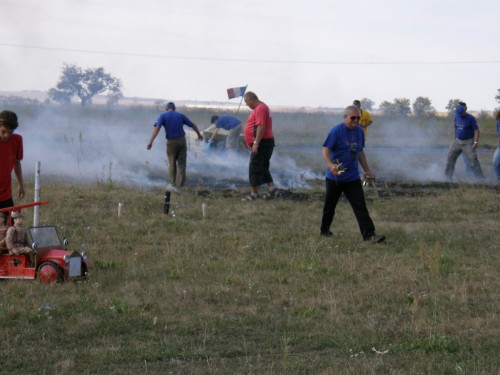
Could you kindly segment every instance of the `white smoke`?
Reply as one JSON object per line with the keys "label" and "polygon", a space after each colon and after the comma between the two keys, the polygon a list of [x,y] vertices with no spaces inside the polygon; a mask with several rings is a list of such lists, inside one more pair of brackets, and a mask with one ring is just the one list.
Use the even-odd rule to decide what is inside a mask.
{"label": "white smoke", "polygon": [[[453,138],[453,127],[451,121],[447,124],[435,121],[421,125],[401,119],[397,120],[390,120],[376,119],[374,123],[368,130],[365,152],[369,165],[379,178],[397,180],[426,182],[430,181],[441,182],[447,181],[445,174],[448,150]],[[453,180],[463,182],[478,182],[466,169],[464,160],[461,155],[456,162]],[[490,150],[478,149],[478,156],[487,181],[492,179]]]}
{"label": "white smoke", "polygon": [[[56,115],[48,111],[34,120],[19,119],[21,124],[18,131],[24,138],[24,152],[23,169],[25,178],[34,175],[36,162],[41,161],[41,176],[55,176],[77,181],[120,183],[145,188],[165,187],[169,182],[167,178],[166,143],[163,129],[158,135],[151,150],[145,149],[153,128],[150,122],[139,123],[90,121]],[[365,152],[370,167],[379,179],[411,181],[445,181],[444,172],[449,144],[452,138],[452,125],[444,126],[442,122],[435,126],[419,126],[401,121],[386,121],[376,118],[374,124],[369,128]],[[245,150],[235,153],[206,151],[204,144],[197,141],[194,132],[186,128],[188,139],[187,185],[217,188],[229,188],[248,187],[249,150]],[[271,170],[276,186],[281,189],[308,188],[311,181],[324,179],[325,168],[321,153],[321,144],[280,147],[279,136],[271,161]],[[493,179],[490,150],[479,150],[479,156],[482,167],[488,181]],[[455,181],[475,181],[465,172],[465,165],[461,157],[457,160],[454,177]],[[326,133],[319,137],[322,143]]]}
{"label": "white smoke", "polygon": [[[18,129],[24,140],[24,158],[22,163],[25,176],[34,174],[36,162],[41,161],[41,176],[53,176],[80,181],[91,181],[121,183],[146,188],[163,187],[170,182],[167,179],[166,142],[163,129],[158,135],[151,150],[145,149],[154,127],[150,124],[98,123],[88,123],[59,117],[55,120],[48,113],[33,121],[24,121]],[[187,185],[202,184],[212,187],[235,188],[239,186],[248,186],[248,172],[249,154],[246,149],[236,153],[208,151],[203,142],[195,141],[194,132],[186,128],[188,142]],[[309,187],[308,181],[318,177],[311,169],[299,167],[293,158],[274,152],[271,162],[271,170],[276,186],[283,189],[288,188]]]}

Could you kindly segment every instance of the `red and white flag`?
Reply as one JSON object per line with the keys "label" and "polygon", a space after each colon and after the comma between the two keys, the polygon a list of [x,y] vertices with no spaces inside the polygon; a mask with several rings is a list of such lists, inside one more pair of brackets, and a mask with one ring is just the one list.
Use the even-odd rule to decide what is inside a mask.
{"label": "red and white flag", "polygon": [[228,98],[231,99],[242,96],[244,95],[246,90],[247,86],[242,86],[244,87],[236,87],[227,89]]}

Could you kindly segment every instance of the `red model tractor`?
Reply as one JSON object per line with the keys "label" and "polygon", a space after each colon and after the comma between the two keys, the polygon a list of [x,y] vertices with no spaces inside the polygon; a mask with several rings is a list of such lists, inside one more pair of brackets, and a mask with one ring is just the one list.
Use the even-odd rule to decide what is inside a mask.
{"label": "red model tractor", "polygon": [[[35,250],[36,254],[34,257],[28,254],[16,255],[9,253],[9,250],[5,248],[0,248],[0,279],[37,279],[44,283],[62,282],[72,280],[80,280],[88,278],[87,259],[85,252],[70,251],[66,250],[67,240],[61,241],[54,226],[38,226],[28,228],[29,235],[32,241],[31,247]],[[18,211],[24,208],[46,204],[48,201],[37,202],[0,209],[0,212],[8,213],[8,224],[11,225],[11,215],[13,211]]]}

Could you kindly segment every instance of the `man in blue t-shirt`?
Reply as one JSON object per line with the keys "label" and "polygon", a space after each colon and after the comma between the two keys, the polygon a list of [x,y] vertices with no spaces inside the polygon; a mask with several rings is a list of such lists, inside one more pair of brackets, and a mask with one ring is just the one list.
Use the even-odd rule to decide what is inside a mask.
{"label": "man in blue t-shirt", "polygon": [[202,142],[203,138],[197,126],[182,113],[176,112],[176,108],[173,102],[166,103],[166,112],[162,113],[154,124],[154,129],[147,147],[148,151],[152,148],[153,142],[162,127],[164,127],[167,141],[167,154],[170,183],[177,188],[184,185],[186,178],[187,146],[183,126],[185,125],[192,128],[197,134],[199,140]]}
{"label": "man in blue t-shirt", "polygon": [[344,122],[333,127],[330,131],[323,145],[323,157],[326,164],[326,192],[320,231],[321,236],[330,237],[334,234],[329,230],[335,214],[335,209],[340,198],[343,193],[349,202],[353,210],[361,232],[363,240],[375,243],[379,243],[385,240],[385,236],[376,234],[374,225],[368,213],[363,189],[360,177],[358,164],[361,164],[367,179],[374,179],[375,177],[369,169],[364,152],[364,134],[362,129],[358,124],[360,117],[360,110],[353,105],[346,108],[344,112]]}
{"label": "man in blue t-shirt", "polygon": [[215,139],[220,129],[228,130],[228,133],[226,139],[226,148],[229,150],[238,150],[239,146],[239,140],[242,128],[240,120],[235,117],[227,115],[220,116],[214,115],[211,119],[211,124],[216,126],[209,140],[209,142]]}
{"label": "man in blue t-shirt", "polygon": [[478,158],[476,151],[480,134],[479,128],[475,117],[468,113],[466,103],[462,102],[459,102],[455,109],[454,126],[454,140],[450,146],[447,157],[447,162],[445,172],[446,177],[451,181],[457,159],[463,151],[463,153],[472,171],[477,178],[482,178],[484,177]]}
{"label": "man in blue t-shirt", "polygon": [[493,164],[495,175],[497,179],[496,186],[499,190],[500,188],[500,110],[498,110],[496,114],[497,133],[498,137],[498,143],[497,148],[494,153],[493,160]]}

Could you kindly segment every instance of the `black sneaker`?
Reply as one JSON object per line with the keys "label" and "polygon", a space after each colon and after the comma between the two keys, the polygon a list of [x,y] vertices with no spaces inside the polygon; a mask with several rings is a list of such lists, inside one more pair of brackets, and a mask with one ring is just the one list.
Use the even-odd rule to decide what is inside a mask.
{"label": "black sneaker", "polygon": [[364,240],[367,241],[368,241],[374,244],[376,243],[380,243],[384,241],[385,241],[386,238],[385,235],[378,235],[374,233],[375,234],[373,234]]}
{"label": "black sneaker", "polygon": [[324,237],[332,237],[333,235],[334,234],[330,231],[326,231],[328,232],[321,232],[320,235]]}

